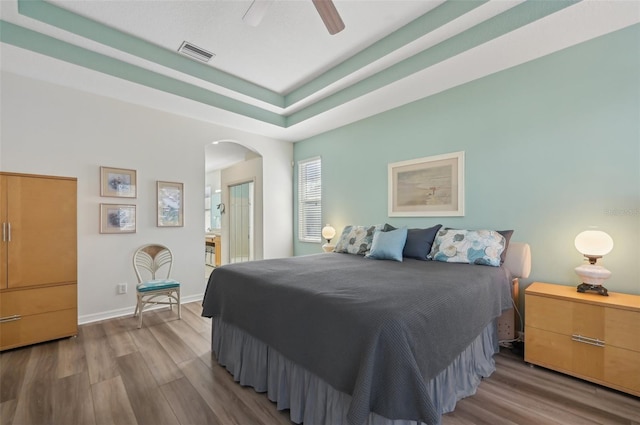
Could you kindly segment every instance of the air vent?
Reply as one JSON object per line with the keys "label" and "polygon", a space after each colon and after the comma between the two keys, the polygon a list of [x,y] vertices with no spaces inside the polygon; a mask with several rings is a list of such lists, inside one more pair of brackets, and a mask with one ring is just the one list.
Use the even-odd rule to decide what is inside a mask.
{"label": "air vent", "polygon": [[215,55],[186,41],[184,41],[178,50],[178,52],[204,62],[208,62],[212,58],[215,56]]}

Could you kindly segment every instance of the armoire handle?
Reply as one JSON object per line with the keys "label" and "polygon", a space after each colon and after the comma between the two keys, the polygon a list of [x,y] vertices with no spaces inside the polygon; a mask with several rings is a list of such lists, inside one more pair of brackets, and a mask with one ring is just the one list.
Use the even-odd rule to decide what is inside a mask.
{"label": "armoire handle", "polygon": [[22,316],[18,315],[11,315],[13,316],[9,316],[0,318],[0,323],[4,323],[14,321],[20,320]]}

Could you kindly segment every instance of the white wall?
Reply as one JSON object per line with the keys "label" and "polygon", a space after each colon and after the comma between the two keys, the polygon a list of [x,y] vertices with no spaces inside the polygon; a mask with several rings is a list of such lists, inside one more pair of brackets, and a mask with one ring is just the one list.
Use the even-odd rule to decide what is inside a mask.
{"label": "white wall", "polygon": [[[271,241],[264,249],[264,258],[288,256],[292,254],[292,145],[288,142],[279,141],[252,134],[34,80],[4,72],[0,74],[1,96],[1,136],[0,170],[27,173],[78,177],[78,300],[80,323],[133,312],[135,276],[130,258],[137,247],[148,242],[164,243],[173,249],[176,259],[173,276],[182,281],[182,293],[185,300],[198,299],[205,291],[203,232],[204,213],[203,198],[205,181],[204,148],[210,141],[224,139],[236,141],[263,155],[263,186],[279,188],[264,197],[264,221],[270,223],[265,229],[264,239]],[[181,228],[156,228],[156,180],[183,182],[185,186],[185,226]],[[108,235],[99,234],[99,203],[129,203],[137,205],[137,230],[136,234]],[[136,199],[100,198],[99,166],[136,169],[138,179],[138,195]],[[129,294],[116,295],[116,283],[129,283]]]}
{"label": "white wall", "polygon": [[214,170],[214,171],[207,173],[205,177],[205,185],[210,186],[211,186],[211,192],[212,194],[217,190],[221,188],[220,185],[220,170]]}
{"label": "white wall", "polygon": [[[216,195],[220,195],[221,190],[220,185],[220,170],[216,170],[206,173],[205,178],[205,188],[208,187],[210,188],[210,194],[212,198],[207,198],[205,202],[205,215],[204,230],[206,231],[212,227],[211,223],[211,219],[213,214],[218,212],[216,205],[220,202],[218,201],[212,203],[212,199],[221,199],[216,197]],[[205,164],[206,167],[206,161]]]}

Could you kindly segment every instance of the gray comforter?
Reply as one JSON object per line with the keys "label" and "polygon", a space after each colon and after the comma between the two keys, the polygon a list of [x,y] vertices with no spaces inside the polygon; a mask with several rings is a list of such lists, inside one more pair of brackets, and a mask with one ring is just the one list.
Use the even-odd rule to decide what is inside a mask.
{"label": "gray comforter", "polygon": [[363,423],[371,411],[388,418],[418,420],[428,424],[439,422],[439,416],[427,394],[426,383],[446,367],[501,311],[510,307],[510,274],[505,268],[407,259],[403,262],[373,260],[354,255],[331,253],[226,265],[214,270],[210,277],[203,303],[203,317],[216,317],[247,332],[324,380],[336,389],[353,396],[347,419],[354,425]]}

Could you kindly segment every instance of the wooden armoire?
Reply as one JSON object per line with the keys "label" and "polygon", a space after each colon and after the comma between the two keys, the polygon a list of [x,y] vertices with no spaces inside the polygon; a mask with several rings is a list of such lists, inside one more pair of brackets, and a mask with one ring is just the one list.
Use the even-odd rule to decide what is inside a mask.
{"label": "wooden armoire", "polygon": [[77,334],[77,179],[71,178],[0,172],[0,221],[2,228],[0,251],[0,351]]}

